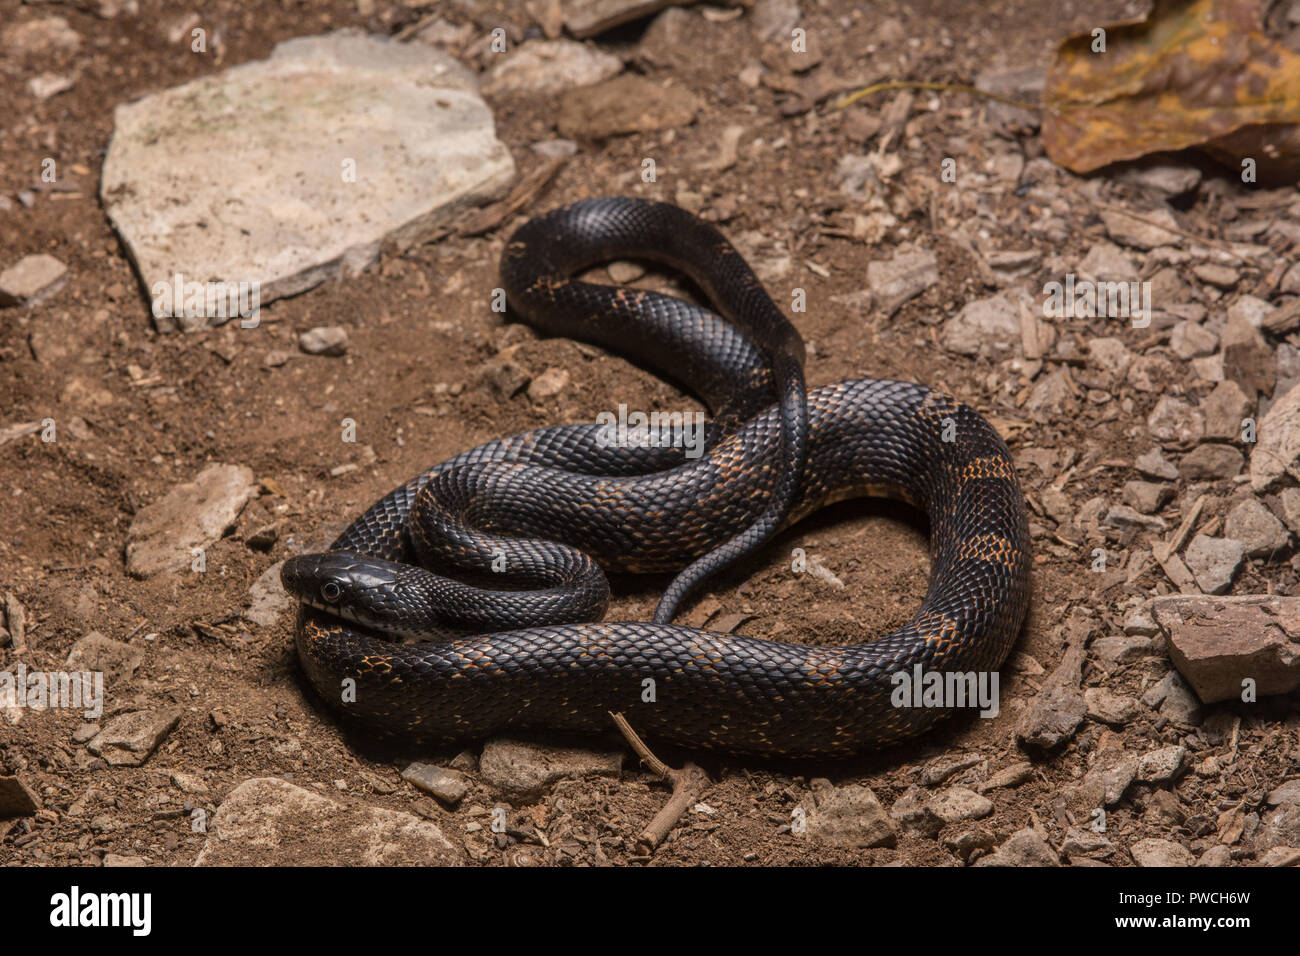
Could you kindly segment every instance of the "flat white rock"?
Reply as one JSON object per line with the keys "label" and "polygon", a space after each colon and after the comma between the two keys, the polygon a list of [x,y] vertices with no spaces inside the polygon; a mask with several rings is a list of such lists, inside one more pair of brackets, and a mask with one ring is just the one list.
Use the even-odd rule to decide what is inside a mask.
{"label": "flat white rock", "polygon": [[210,307],[183,307],[196,283],[243,283],[256,290],[258,305],[306,290],[328,279],[354,275],[375,262],[385,238],[404,248],[421,241],[461,209],[500,197],[517,175],[508,149],[496,138],[492,114],[479,95],[475,77],[447,52],[421,44],[406,44],[348,29],[321,36],[301,37],[279,44],[267,60],[252,62],[116,107],[114,133],[104,162],[100,196],[154,301],[155,323],[161,331],[192,330],[229,320]]}

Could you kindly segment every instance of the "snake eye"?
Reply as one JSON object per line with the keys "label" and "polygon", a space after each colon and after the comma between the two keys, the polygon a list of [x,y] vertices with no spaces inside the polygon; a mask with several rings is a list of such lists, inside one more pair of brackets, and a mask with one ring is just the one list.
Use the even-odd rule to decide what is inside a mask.
{"label": "snake eye", "polygon": [[321,588],[321,594],[325,601],[331,603],[338,601],[342,594],[342,590],[339,584],[333,581],[326,581]]}

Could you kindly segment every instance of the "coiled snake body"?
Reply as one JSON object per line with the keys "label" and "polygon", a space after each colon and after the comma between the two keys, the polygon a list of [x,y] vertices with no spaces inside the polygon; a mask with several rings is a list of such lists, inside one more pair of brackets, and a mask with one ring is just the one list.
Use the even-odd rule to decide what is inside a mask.
{"label": "coiled snake body", "polygon": [[[502,260],[502,280],[512,306],[543,330],[608,345],[694,391],[713,413],[702,455],[691,459],[678,442],[611,444],[605,424],[557,425],[500,439],[459,454],[390,492],[350,526],[327,553],[287,560],[281,579],[302,602],[296,641],[305,672],[325,699],[376,730],[431,741],[482,738],[510,727],[602,732],[618,710],[649,739],[737,753],[798,756],[844,754],[890,743],[927,729],[952,707],[894,706],[895,674],[982,672],[998,668],[1014,642],[1028,603],[1030,556],[1022,496],[1006,446],[982,415],[945,394],[915,384],[862,378],[803,392],[801,341],[734,249],[711,227],[671,205],[626,199],[581,201],[530,221],[511,238]],[[709,573],[756,550],[776,530],[831,502],[868,494],[903,498],[928,514],[931,537],[931,582],[920,609],[905,627],[868,643],[834,648],[776,642],[668,624],[676,605]],[[624,257],[657,258],[691,275],[722,314],[658,293],[586,284],[570,277],[595,262]],[[603,571],[681,571],[651,623],[599,623],[610,595]],[[469,636],[430,640],[443,627]],[[393,633],[425,640],[396,644]]]}

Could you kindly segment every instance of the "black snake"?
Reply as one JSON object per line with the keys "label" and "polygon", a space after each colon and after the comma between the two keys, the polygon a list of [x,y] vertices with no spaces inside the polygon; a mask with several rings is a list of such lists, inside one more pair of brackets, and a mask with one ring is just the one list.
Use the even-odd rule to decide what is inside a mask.
{"label": "black snake", "polygon": [[[1029,601],[1030,550],[1022,496],[1007,447],[981,414],[939,391],[900,381],[857,379],[804,392],[802,342],[736,251],[715,229],[673,205],[612,197],[575,203],[525,223],[507,243],[500,270],[511,307],[544,331],[605,344],[688,388],[712,411],[702,456],[690,458],[675,431],[663,442],[610,443],[606,424],[561,425],[502,438],[457,455],[390,492],[353,523],[325,554],[294,557],[285,563],[281,580],[301,602],[296,642],[305,672],[324,699],[377,731],[431,741],[482,738],[511,727],[591,732],[610,728],[609,711],[621,711],[644,736],[692,747],[762,755],[844,754],[897,741],[929,727],[953,707],[897,705],[895,674],[986,672],[999,667],[1014,642]],[[680,601],[711,572],[756,550],[777,530],[829,503],[860,495],[888,495],[914,504],[929,518],[932,560],[929,590],[909,624],[870,643],[835,648],[776,642],[668,624]],[[722,314],[658,293],[582,283],[571,276],[598,262],[626,257],[656,259],[688,273]],[[604,571],[679,572],[651,622],[599,623],[610,597]]]}

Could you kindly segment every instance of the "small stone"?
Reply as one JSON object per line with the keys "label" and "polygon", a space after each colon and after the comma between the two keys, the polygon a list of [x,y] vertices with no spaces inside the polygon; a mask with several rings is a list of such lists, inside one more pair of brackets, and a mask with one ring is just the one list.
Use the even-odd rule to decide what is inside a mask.
{"label": "small stone", "polygon": [[1105,525],[1123,530],[1134,528],[1142,528],[1160,530],[1164,530],[1167,526],[1165,522],[1157,517],[1148,517],[1125,505],[1109,507],[1103,521]]}
{"label": "small stone", "polygon": [[1112,337],[1097,337],[1089,340],[1088,345],[1089,356],[1097,367],[1107,374],[1113,380],[1122,380],[1133,359],[1133,354],[1120,339]]}
{"label": "small stone", "polygon": [[1059,866],[1059,859],[1040,833],[1029,827],[1016,832],[994,853],[977,861],[974,866]]}
{"label": "small stone", "polygon": [[1217,335],[1200,325],[1186,320],[1175,325],[1170,335],[1170,347],[1174,354],[1185,361],[1214,353],[1220,343]]}
{"label": "small stone", "polygon": [[1179,464],[1181,473],[1190,480],[1220,480],[1234,477],[1240,472],[1244,463],[1244,458],[1240,451],[1230,446],[1217,444],[1202,444],[1182,458]]}
{"label": "small stone", "polygon": [[891,313],[904,303],[939,282],[936,255],[928,249],[913,248],[909,249],[896,249],[891,259],[868,262],[867,270],[868,284],[871,292],[883,303],[886,313]]}
{"label": "small stone", "polygon": [[1091,830],[1072,827],[1067,832],[1061,851],[1068,859],[1081,856],[1092,857],[1105,857],[1114,851],[1114,846],[1101,834]]}
{"label": "small stone", "polygon": [[1300,534],[1300,488],[1287,488],[1280,493],[1279,498],[1282,507],[1283,517],[1287,526],[1293,533]]}
{"label": "small stone", "polygon": [[1109,236],[1118,243],[1141,250],[1150,250],[1160,246],[1177,244],[1181,238],[1178,233],[1170,230],[1179,228],[1176,220],[1168,208],[1161,206],[1152,210],[1143,210],[1141,220],[1125,213],[1111,210],[1102,210],[1100,214]]}
{"label": "small stone", "polygon": [[256,491],[252,470],[243,466],[214,464],[206,467],[190,482],[175,487],[160,499],[139,509],[130,526],[126,548],[127,570],[133,577],[146,578],[162,572],[188,569],[201,553],[221,538],[233,524]]}
{"label": "small stone", "polygon": [[1152,638],[1140,636],[1126,636],[1124,637],[1105,637],[1096,639],[1090,646],[1090,650],[1094,656],[1101,660],[1113,663],[1125,663],[1158,653],[1158,649]]}
{"label": "small stone", "polygon": [[47,254],[28,255],[0,273],[0,307],[11,306],[33,307],[58,292],[66,284],[68,269],[59,260]]}
{"label": "small stone", "polygon": [[1088,688],[1084,693],[1088,716],[1105,723],[1118,726],[1122,726],[1137,716],[1140,711],[1138,701],[1131,697],[1114,693],[1102,688]]}
{"label": "small stone", "polygon": [[1187,750],[1180,744],[1149,752],[1139,756],[1136,779],[1144,783],[1159,783],[1172,779],[1182,768]]}
{"label": "small stone", "polygon": [[505,350],[481,366],[481,377],[495,397],[499,399],[509,399],[521,391],[531,382],[531,375],[514,357],[516,346]]}
{"label": "small stone", "polygon": [[1135,462],[1135,467],[1139,472],[1147,477],[1172,481],[1179,477],[1179,470],[1164,458],[1160,448],[1154,448],[1137,458]]}
{"label": "small stone", "polygon": [[531,400],[540,402],[558,395],[569,385],[570,375],[568,371],[562,368],[553,367],[547,369],[537,376],[528,386],[527,392]]}
{"label": "small stone", "polygon": [[454,806],[460,802],[469,791],[469,781],[465,776],[457,771],[422,763],[412,763],[402,771],[401,776],[421,789],[432,794],[448,806]]}
{"label": "small stone", "polygon": [[488,96],[523,95],[533,98],[550,97],[569,89],[591,85],[611,78],[622,72],[623,64],[620,58],[588,45],[565,39],[527,41],[502,58],[487,72],[482,89]]}
{"label": "small stone", "polygon": [[1252,491],[1259,492],[1267,490],[1289,472],[1294,473],[1300,460],[1300,385],[1296,385],[1280,398],[1275,401],[1258,423],[1257,432],[1257,444],[1252,452],[1250,470]]}
{"label": "small stone", "polygon": [[91,753],[101,757],[111,766],[141,766],[179,722],[184,712],[180,706],[155,712],[139,711],[123,714],[113,719],[95,738],[88,742],[87,748]]}
{"label": "small stone", "polygon": [[1021,330],[1018,306],[1001,294],[990,297],[971,301],[945,323],[941,339],[943,346],[950,351],[960,354],[993,356],[1012,352],[1021,342]]}
{"label": "small stone", "polygon": [[634,133],[644,133],[690,125],[701,106],[699,98],[684,86],[664,83],[644,76],[625,74],[596,84],[570,90],[561,95],[557,109],[557,129],[563,137],[575,139],[599,139]]}
{"label": "small stone", "polygon": [[1182,676],[1175,671],[1168,674],[1160,681],[1153,685],[1143,694],[1142,701],[1150,707],[1159,707],[1160,715],[1182,725],[1194,726],[1200,723],[1203,711],[1201,703]]}
{"label": "small stone", "polygon": [[815,808],[807,815],[805,832],[811,840],[828,845],[856,848],[893,847],[897,841],[896,826],[870,788],[858,786],[836,787],[823,786],[814,790]]}
{"label": "small stone", "polygon": [[944,825],[986,817],[993,812],[993,802],[987,798],[966,787],[955,786],[936,796],[927,806],[927,812]]}
{"label": "small stone", "polygon": [[1236,382],[1247,396],[1252,396],[1259,392],[1270,393],[1275,383],[1276,369],[1274,355],[1257,327],[1251,323],[1247,316],[1238,314],[1230,316],[1221,335],[1221,349],[1223,357],[1224,379]]}
{"label": "small stone", "polygon": [[323,326],[313,328],[300,334],[298,342],[301,350],[308,354],[312,354],[332,356],[343,356],[348,350],[348,334],[345,328],[338,326]]}
{"label": "small stone", "polygon": [[254,582],[248,589],[249,606],[244,612],[244,617],[254,624],[261,627],[269,627],[275,624],[281,614],[290,609],[294,603],[284,589],[279,573],[285,561],[281,560],[268,567]]}
{"label": "small stone", "polygon": [[1171,841],[1154,838],[1149,838],[1137,842],[1129,848],[1136,864],[1141,867],[1191,867],[1195,861],[1193,855],[1181,845]]}
{"label": "small stone", "polygon": [[0,776],[0,818],[32,816],[42,807],[37,795],[16,776]]}
{"label": "small stone", "polygon": [[1196,867],[1211,867],[1218,868],[1230,865],[1231,861],[1231,848],[1225,846],[1217,845],[1205,851],[1196,863]]}
{"label": "small stone", "polygon": [[1276,516],[1256,498],[1251,497],[1242,501],[1229,512],[1224,527],[1224,533],[1227,538],[1239,540],[1244,546],[1249,557],[1271,557],[1286,547],[1289,541],[1289,533]]}
{"label": "small stone", "polygon": [[994,773],[979,788],[981,792],[1002,788],[1014,788],[1033,779],[1033,767],[1031,763],[1021,761],[1013,764]]}
{"label": "small stone", "polygon": [[1123,629],[1126,635],[1133,635],[1147,637],[1154,636],[1159,633],[1159,628],[1146,604],[1129,609],[1125,614],[1123,621]]}
{"label": "small stone", "polygon": [[1239,273],[1235,270],[1225,266],[1209,263],[1199,264],[1193,268],[1193,274],[1201,281],[1220,289],[1229,290],[1236,286],[1239,279]]}
{"label": "small stone", "polygon": [[1204,432],[1204,417],[1200,410],[1180,399],[1165,395],[1160,398],[1147,421],[1149,431],[1153,438],[1162,444],[1190,445],[1200,440]]}
{"label": "small stone", "polygon": [[1095,281],[1112,281],[1125,282],[1137,280],[1139,275],[1130,258],[1117,246],[1109,242],[1098,242],[1092,246],[1075,271],[1083,278]]}
{"label": "small stone", "polygon": [[1186,550],[1186,563],[1202,592],[1209,594],[1221,594],[1228,590],[1239,571],[1245,555],[1245,546],[1239,541],[1226,538],[1213,538],[1198,533]]}
{"label": "small stone", "polygon": [[1253,404],[1251,400],[1234,381],[1226,380],[1219,383],[1206,399],[1204,404],[1206,419],[1206,437],[1211,439],[1240,440],[1243,430],[1243,422],[1250,415]]}
{"label": "small stone", "polygon": [[498,738],[486,744],[480,758],[480,773],[488,784],[506,793],[523,796],[542,794],[555,780],[590,775],[616,776],[621,771],[624,754],[620,751],[595,752],[583,749],[548,746]]}
{"label": "small stone", "polygon": [[1173,496],[1173,490],[1169,485],[1138,481],[1127,481],[1123,487],[1122,496],[1125,502],[1142,514],[1151,515],[1159,511]]}
{"label": "small stone", "polygon": [[984,758],[980,754],[974,753],[960,754],[940,758],[926,765],[922,772],[920,781],[923,786],[930,787],[936,786],[953,776],[982,762]]}

